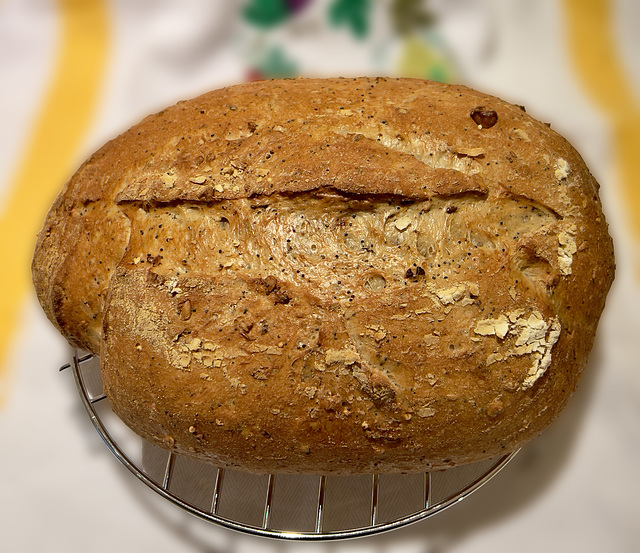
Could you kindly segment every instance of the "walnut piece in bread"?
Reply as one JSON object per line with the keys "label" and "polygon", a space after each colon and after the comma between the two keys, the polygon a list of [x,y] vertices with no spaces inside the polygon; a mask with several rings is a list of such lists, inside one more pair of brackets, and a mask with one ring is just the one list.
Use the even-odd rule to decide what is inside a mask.
{"label": "walnut piece in bread", "polygon": [[415,79],[357,79],[259,81],[212,92],[152,115],[99,150],[71,177],[48,214],[33,257],[33,281],[46,314],[72,344],[100,355],[105,390],[116,413],[144,439],[191,457],[254,472],[355,473],[423,471],[476,461],[518,448],[546,428],[566,404],[582,373],[614,273],[613,246],[601,208],[597,184],[577,152],[562,137],[518,107],[468,88]]}

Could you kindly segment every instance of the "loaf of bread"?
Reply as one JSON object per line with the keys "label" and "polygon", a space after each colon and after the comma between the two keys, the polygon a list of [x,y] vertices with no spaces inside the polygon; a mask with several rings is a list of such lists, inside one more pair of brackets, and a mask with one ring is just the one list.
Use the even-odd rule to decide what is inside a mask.
{"label": "loaf of bread", "polygon": [[340,474],[426,471],[472,462],[516,449],[546,428],[564,407],[583,371],[614,274],[613,248],[598,196],[598,185],[577,152],[562,137],[517,106],[468,88],[415,79],[357,79],[259,81],[215,91],[152,115],[100,149],[71,178],[52,207],[39,237],[32,266],[36,290],[46,314],[72,345],[100,355],[104,387],[114,411],[135,431],[155,444],[196,459],[254,472]]}

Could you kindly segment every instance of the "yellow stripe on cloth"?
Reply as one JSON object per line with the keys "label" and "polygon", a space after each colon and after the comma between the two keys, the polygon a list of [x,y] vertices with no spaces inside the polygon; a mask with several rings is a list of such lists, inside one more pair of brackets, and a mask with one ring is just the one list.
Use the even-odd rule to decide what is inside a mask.
{"label": "yellow stripe on cloth", "polygon": [[640,101],[636,95],[622,65],[615,44],[612,3],[607,0],[564,0],[564,9],[568,34],[568,47],[578,75],[595,101],[610,120],[612,132],[617,175],[621,185],[621,189],[638,255],[636,268],[640,271],[640,176],[636,158],[640,149]]}
{"label": "yellow stripe on cloth", "polygon": [[13,341],[24,302],[31,283],[30,263],[37,235],[51,202],[71,173],[81,145],[93,117],[106,66],[108,45],[108,24],[107,9],[103,0],[59,0],[58,7],[60,22],[60,42],[52,78],[27,146],[9,190],[8,199],[0,215],[1,260],[5,263],[4,270],[0,271],[0,288],[2,295],[0,325],[0,407],[8,395],[8,382],[11,370],[7,365],[8,351]]}

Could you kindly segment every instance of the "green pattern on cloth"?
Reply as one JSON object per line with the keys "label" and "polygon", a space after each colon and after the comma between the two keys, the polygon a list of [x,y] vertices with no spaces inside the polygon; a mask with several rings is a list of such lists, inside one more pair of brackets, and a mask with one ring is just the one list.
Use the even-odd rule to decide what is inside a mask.
{"label": "green pattern on cloth", "polygon": [[286,0],[253,0],[244,7],[243,14],[246,21],[256,26],[266,28],[274,27],[287,19],[291,15]]}
{"label": "green pattern on cloth", "polygon": [[357,38],[364,38],[369,32],[369,17],[371,9],[370,0],[335,0],[331,5],[329,9],[329,20],[332,25],[336,27],[346,24]]}
{"label": "green pattern on cloth", "polygon": [[403,44],[398,66],[399,73],[404,76],[437,81],[442,82],[449,82],[455,79],[453,64],[446,58],[442,52],[430,45],[427,41],[412,34],[405,39]]}
{"label": "green pattern on cloth", "polygon": [[276,45],[268,48],[262,57],[258,58],[256,68],[259,73],[261,78],[291,78],[299,75],[297,64],[293,61],[288,59],[283,49]]}
{"label": "green pattern on cloth", "polygon": [[241,25],[235,43],[247,65],[246,80],[281,78],[326,74],[333,60],[340,73],[347,65],[351,58],[359,74],[373,71],[378,74],[389,74],[448,82],[459,78],[458,69],[443,37],[438,16],[434,13],[428,0],[387,0],[383,2],[368,0],[248,0],[238,7]]}
{"label": "green pattern on cloth", "polygon": [[424,9],[422,0],[394,0],[390,8],[391,19],[393,23],[394,30],[400,35],[406,35],[417,29],[425,28],[433,25],[435,21],[434,15]]}

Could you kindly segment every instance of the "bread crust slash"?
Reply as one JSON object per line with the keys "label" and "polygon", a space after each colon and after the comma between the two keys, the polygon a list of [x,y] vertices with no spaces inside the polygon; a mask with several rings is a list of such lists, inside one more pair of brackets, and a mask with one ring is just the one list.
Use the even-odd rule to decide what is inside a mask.
{"label": "bread crust slash", "polygon": [[67,183],[47,216],[32,262],[34,285],[46,314],[72,344],[100,355],[104,387],[114,410],[134,431],[157,445],[200,460],[258,473],[348,474],[428,471],[481,460],[518,448],[544,430],[564,408],[583,371],[614,274],[614,255],[595,181],[578,153],[565,139],[515,105],[465,87],[418,80],[361,78],[276,80],[228,87],[178,104],[145,119],[97,151]]}

